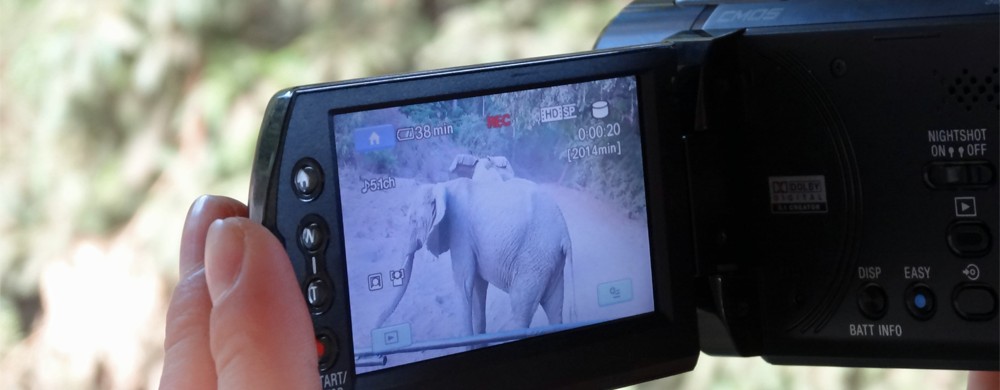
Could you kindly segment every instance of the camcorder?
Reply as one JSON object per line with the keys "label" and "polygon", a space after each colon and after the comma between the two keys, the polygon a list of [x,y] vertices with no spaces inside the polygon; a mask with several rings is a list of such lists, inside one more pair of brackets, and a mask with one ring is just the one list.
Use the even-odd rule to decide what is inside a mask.
{"label": "camcorder", "polygon": [[288,250],[314,325],[323,388],[470,388],[617,387],[693,370],[700,352],[732,356],[760,356],[773,364],[997,370],[1000,359],[998,314],[998,154],[1000,26],[997,1],[712,2],[679,0],[672,2],[638,1],[628,6],[605,28],[593,52],[297,87],[277,92],[268,105],[257,145],[250,190],[250,215],[272,231]]}

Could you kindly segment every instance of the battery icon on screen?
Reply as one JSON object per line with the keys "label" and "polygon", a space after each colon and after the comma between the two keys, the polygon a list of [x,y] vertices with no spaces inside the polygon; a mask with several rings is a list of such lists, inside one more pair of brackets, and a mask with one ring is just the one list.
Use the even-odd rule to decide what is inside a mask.
{"label": "battery icon on screen", "polygon": [[400,128],[396,130],[396,137],[398,142],[406,141],[414,139],[414,133],[412,127],[403,127],[405,128]]}

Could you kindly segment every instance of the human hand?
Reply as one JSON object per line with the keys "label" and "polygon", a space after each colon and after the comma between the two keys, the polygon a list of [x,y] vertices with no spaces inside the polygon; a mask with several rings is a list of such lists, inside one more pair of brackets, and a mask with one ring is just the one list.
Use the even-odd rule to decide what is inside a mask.
{"label": "human hand", "polygon": [[184,226],[180,254],[180,280],[174,291],[167,314],[164,364],[160,389],[236,389],[259,388],[320,389],[315,342],[310,319],[289,260],[282,246],[267,229],[247,219],[247,207],[234,199],[214,196],[202,196],[191,206]]}

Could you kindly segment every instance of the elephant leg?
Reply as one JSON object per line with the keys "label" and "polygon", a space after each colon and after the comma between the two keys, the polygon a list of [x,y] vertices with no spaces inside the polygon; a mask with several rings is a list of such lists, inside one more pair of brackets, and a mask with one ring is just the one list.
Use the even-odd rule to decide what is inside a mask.
{"label": "elephant leg", "polygon": [[526,281],[512,283],[509,294],[512,308],[511,317],[504,327],[504,330],[517,329],[521,329],[529,327],[533,316],[538,307],[540,298],[543,292],[544,283],[540,281],[527,282]]}
{"label": "elephant leg", "polygon": [[486,315],[485,311],[488,283],[483,279],[477,275],[473,279],[472,297],[471,306],[473,334],[481,334],[486,332]]}
{"label": "elephant leg", "polygon": [[473,311],[472,307],[475,305],[471,302],[473,287],[473,281],[457,274],[456,273],[455,278],[456,285],[458,286],[458,291],[460,307],[458,314],[461,319],[461,335],[470,335],[474,334],[473,323]]}
{"label": "elephant leg", "polygon": [[541,305],[547,316],[550,325],[561,324],[562,320],[564,295],[564,280],[561,270],[553,274],[549,281],[548,285],[541,301]]}
{"label": "elephant leg", "polygon": [[475,279],[477,279],[474,260],[470,261],[473,257],[473,255],[452,249],[452,265],[454,280],[458,289],[459,300],[461,307],[458,313],[461,319],[461,335],[473,335],[475,330],[474,328],[475,320],[474,316],[476,303],[474,301]]}
{"label": "elephant leg", "polygon": [[[473,334],[483,334],[486,330],[486,315],[485,308],[488,283],[477,275],[473,280],[471,305],[472,323],[472,328]],[[476,349],[488,346],[489,344],[484,343],[471,346],[471,349]]]}

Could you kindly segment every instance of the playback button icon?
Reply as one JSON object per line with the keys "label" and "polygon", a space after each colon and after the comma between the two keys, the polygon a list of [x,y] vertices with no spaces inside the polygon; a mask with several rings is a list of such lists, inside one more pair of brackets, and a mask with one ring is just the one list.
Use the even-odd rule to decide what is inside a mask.
{"label": "playback button icon", "polygon": [[955,207],[955,217],[977,217],[976,202],[975,197],[954,197]]}

